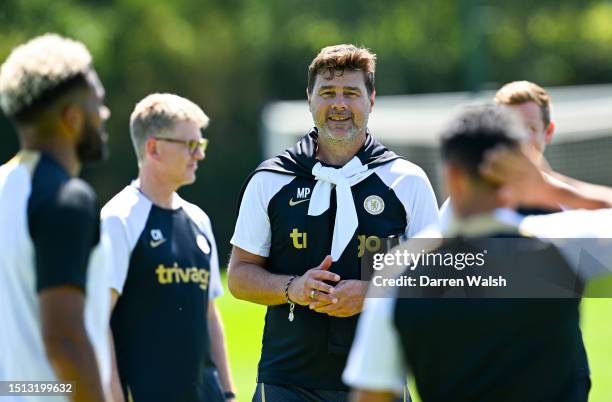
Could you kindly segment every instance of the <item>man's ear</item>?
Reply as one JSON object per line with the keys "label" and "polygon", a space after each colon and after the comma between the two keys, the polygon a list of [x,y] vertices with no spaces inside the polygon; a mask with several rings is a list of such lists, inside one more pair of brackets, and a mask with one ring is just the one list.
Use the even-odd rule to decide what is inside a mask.
{"label": "man's ear", "polygon": [[144,149],[145,153],[145,158],[150,158],[155,160],[159,159],[159,151],[157,147],[158,143],[158,141],[153,138],[148,138],[145,143]]}
{"label": "man's ear", "polygon": [[78,139],[85,123],[85,116],[84,112],[82,108],[75,104],[69,104],[64,106],[60,114],[60,121],[61,131],[66,135],[75,139]]}
{"label": "man's ear", "polygon": [[555,129],[555,125],[554,122],[551,121],[545,131],[545,137],[544,139],[546,144],[550,144],[552,141]]}
{"label": "man's ear", "polygon": [[370,106],[369,111],[372,112],[375,101],[376,92],[375,88],[369,96],[370,104]]}

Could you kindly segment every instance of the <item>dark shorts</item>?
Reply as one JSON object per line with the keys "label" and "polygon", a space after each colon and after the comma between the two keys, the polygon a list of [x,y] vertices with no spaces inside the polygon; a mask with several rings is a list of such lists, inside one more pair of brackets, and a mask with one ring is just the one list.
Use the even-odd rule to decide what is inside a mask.
{"label": "dark shorts", "polygon": [[[349,392],[345,391],[325,390],[306,388],[295,386],[258,383],[253,397],[252,402],[347,402],[349,398]],[[404,397],[397,398],[395,402],[410,402],[410,398],[407,390]]]}

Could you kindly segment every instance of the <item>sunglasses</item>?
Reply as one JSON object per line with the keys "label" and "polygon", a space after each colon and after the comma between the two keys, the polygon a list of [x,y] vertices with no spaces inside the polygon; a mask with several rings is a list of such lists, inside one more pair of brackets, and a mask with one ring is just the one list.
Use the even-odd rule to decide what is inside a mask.
{"label": "sunglasses", "polygon": [[195,155],[198,149],[199,149],[202,154],[204,154],[207,148],[209,141],[207,138],[202,138],[198,140],[183,140],[170,138],[160,137],[151,137],[160,141],[164,141],[174,143],[179,143],[184,145],[188,148],[190,155]]}

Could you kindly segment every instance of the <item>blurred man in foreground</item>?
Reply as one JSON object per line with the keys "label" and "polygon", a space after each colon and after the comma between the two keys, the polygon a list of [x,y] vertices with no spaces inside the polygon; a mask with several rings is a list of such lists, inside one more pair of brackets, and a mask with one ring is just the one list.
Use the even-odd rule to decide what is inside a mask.
{"label": "blurred man in foreground", "polygon": [[[104,155],[106,136],[103,125],[110,112],[103,104],[104,90],[92,65],[91,55],[83,44],[54,34],[45,34],[15,48],[0,69],[0,102],[3,112],[13,121],[19,136],[21,149],[15,157],[0,168],[0,242],[2,249],[0,260],[0,299],[2,322],[0,345],[0,380],[15,381],[46,381],[75,382],[72,392],[65,394],[75,401],[104,401],[104,385],[108,384],[110,376],[110,356],[106,331],[109,303],[103,254],[100,249],[99,212],[94,191],[88,184],[77,178],[82,163],[101,159]],[[40,396],[23,396],[24,400],[39,400]]]}
{"label": "blurred man in foreground", "polygon": [[114,307],[111,323],[117,362],[113,382],[113,391],[119,398],[123,392],[126,400],[144,401],[221,402],[235,398],[227,357],[223,327],[214,299],[223,294],[216,245],[209,218],[200,208],[182,199],[176,192],[181,187],[195,182],[198,163],[204,159],[208,140],[202,137],[201,130],[207,127],[209,120],[197,104],[173,94],[151,94],[137,104],[130,119],[130,131],[139,166],[139,177],[108,202],[102,210],[102,229],[111,239],[113,264],[111,273],[112,303]]}
{"label": "blurred man in foreground", "polygon": [[[498,108],[486,107],[469,110],[455,120],[443,137],[441,146],[447,188],[453,200],[455,218],[430,253],[457,255],[473,250],[490,249],[481,271],[515,272],[522,271],[527,280],[521,284],[531,283],[531,272],[552,274],[553,279],[564,278],[570,286],[568,299],[563,303],[553,300],[533,300],[530,295],[523,299],[521,286],[513,288],[516,294],[504,293],[505,299],[442,299],[452,285],[423,290],[426,298],[369,298],[358,328],[357,335],[344,376],[345,381],[354,387],[353,401],[390,401],[394,394],[400,391],[408,370],[414,378],[423,402],[450,401],[454,402],[503,401],[587,401],[589,384],[584,382],[579,324],[579,295],[572,289],[577,280],[577,265],[549,243],[523,236],[518,229],[523,216],[516,213],[500,195],[498,186],[483,177],[479,169],[486,153],[500,145],[516,151],[524,138],[524,131],[508,112]],[[459,295],[478,295],[489,290],[463,288]],[[446,276],[441,267],[427,267],[429,276]],[[464,271],[451,268],[448,275],[461,279]],[[432,294],[438,294],[441,299],[432,299]],[[397,295],[404,289],[393,289]],[[416,264],[416,272],[424,266]]]}

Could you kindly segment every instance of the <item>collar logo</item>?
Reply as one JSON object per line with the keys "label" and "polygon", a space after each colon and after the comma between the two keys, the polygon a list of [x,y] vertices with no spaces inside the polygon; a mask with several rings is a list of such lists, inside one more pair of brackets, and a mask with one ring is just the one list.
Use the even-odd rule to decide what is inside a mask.
{"label": "collar logo", "polygon": [[151,248],[155,248],[166,242],[166,240],[163,235],[163,234],[160,229],[153,229],[150,231],[151,239],[149,244]]}
{"label": "collar logo", "polygon": [[378,215],[384,211],[385,205],[384,201],[380,196],[374,195],[370,195],[365,199],[363,204],[364,208],[369,214],[374,215]]}

